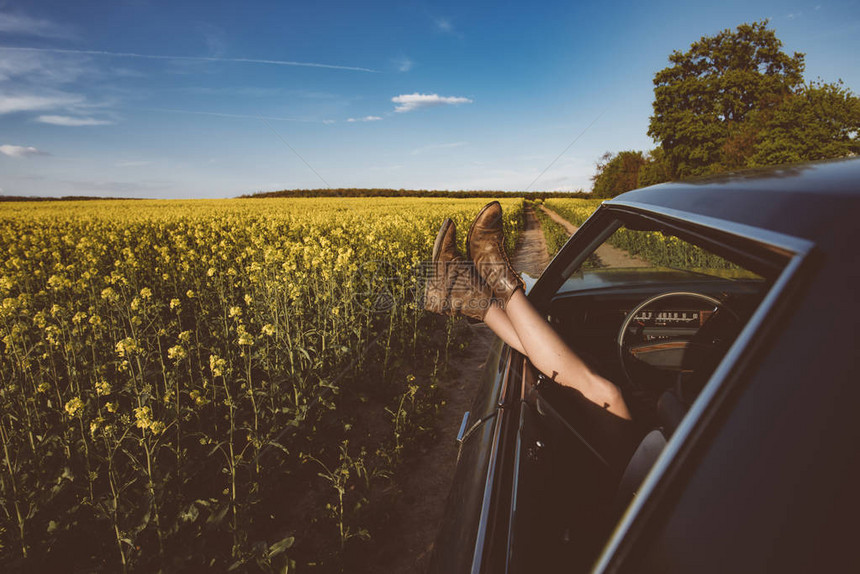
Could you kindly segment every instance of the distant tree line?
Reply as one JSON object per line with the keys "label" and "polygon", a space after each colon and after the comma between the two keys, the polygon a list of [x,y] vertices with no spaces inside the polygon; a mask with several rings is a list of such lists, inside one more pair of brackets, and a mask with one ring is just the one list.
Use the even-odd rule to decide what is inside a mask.
{"label": "distant tree line", "polygon": [[662,182],[741,169],[796,162],[854,156],[860,153],[860,99],[841,83],[804,82],[804,54],[795,52],[791,57],[781,50],[782,44],[764,20],[701,38],[686,52],[674,51],[669,57],[670,65],[654,75],[655,95],[648,133],[658,145],[651,152],[629,151],[604,154],[597,163],[593,191],[594,197],[611,197],[632,189]]}
{"label": "distant tree line", "polygon": [[142,199],[140,198],[128,198],[108,197],[86,196],[68,196],[54,197],[32,196],[8,196],[0,195],[0,202],[13,202],[36,201],[81,201],[104,200],[115,200]]}
{"label": "distant tree line", "polygon": [[337,188],[335,189],[298,189],[267,192],[261,192],[240,196],[244,198],[267,198],[278,197],[285,198],[308,197],[428,197],[451,198],[481,198],[520,197],[531,200],[541,200],[551,198],[585,198],[592,197],[591,194],[580,191],[575,192],[545,191],[538,192],[516,191],[455,191],[433,190],[390,189],[376,188]]}

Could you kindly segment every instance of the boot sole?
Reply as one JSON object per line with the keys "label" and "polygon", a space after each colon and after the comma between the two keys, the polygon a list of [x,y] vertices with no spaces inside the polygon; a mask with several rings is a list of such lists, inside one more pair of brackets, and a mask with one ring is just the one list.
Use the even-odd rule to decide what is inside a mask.
{"label": "boot sole", "polygon": [[499,201],[492,201],[483,207],[479,213],[476,216],[471,224],[467,235],[466,246],[466,255],[467,259],[471,260],[472,259],[470,251],[471,237],[475,224],[484,212],[494,204],[499,204]]}
{"label": "boot sole", "polygon": [[434,264],[437,262],[440,248],[443,240],[449,228],[453,225],[453,221],[449,218],[446,218],[443,222],[441,227],[434,242],[431,259]]}

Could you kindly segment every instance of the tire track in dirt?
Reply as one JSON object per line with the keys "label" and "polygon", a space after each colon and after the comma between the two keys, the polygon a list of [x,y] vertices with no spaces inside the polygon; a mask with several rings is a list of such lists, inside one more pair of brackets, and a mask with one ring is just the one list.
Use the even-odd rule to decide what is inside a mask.
{"label": "tire track in dirt", "polygon": [[[653,267],[650,263],[636,257],[629,255],[627,251],[612,246],[605,243],[596,249],[596,254],[600,261],[602,267]],[[577,231],[578,227],[569,222],[556,212],[541,205],[540,209],[556,222],[562,226],[571,235]]]}
{"label": "tire track in dirt", "polygon": [[517,271],[527,273],[537,279],[549,262],[545,240],[540,222],[534,214],[530,205],[525,208],[525,225],[518,241],[517,247],[512,257],[512,263]]}
{"label": "tire track in dirt", "polygon": [[[397,540],[392,539],[385,542],[387,558],[378,567],[377,571],[398,574],[411,574],[426,571],[441,521],[456,466],[457,449],[455,439],[464,412],[468,410],[477,391],[477,385],[490,349],[496,338],[492,331],[482,323],[473,325],[464,323],[471,332],[469,347],[449,362],[450,376],[439,384],[446,403],[440,410],[434,429],[437,440],[423,451],[399,481],[400,492],[406,512],[396,519],[400,523],[391,531],[396,531]],[[525,223],[511,260],[516,270],[538,277],[549,261],[542,229],[531,207],[525,208]]]}

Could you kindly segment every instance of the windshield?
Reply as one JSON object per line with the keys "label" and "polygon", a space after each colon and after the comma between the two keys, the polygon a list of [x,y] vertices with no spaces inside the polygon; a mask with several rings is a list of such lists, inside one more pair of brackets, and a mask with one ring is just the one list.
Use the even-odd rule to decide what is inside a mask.
{"label": "windshield", "polygon": [[[657,280],[664,280],[670,275],[686,279],[692,274],[707,277],[735,280],[764,280],[761,276],[750,270],[740,266],[709,250],[661,230],[637,230],[622,226],[618,229],[586,259],[584,264],[569,278],[577,282],[583,281],[587,271],[589,288],[594,281],[615,283],[620,280],[630,280],[633,276],[641,278],[653,277]],[[655,273],[623,273],[634,269],[650,270]]]}

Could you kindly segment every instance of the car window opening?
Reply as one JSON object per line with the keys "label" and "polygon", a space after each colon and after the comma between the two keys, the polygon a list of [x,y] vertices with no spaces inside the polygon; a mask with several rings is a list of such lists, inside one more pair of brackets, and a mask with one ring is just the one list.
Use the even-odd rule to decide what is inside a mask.
{"label": "car window opening", "polygon": [[[697,244],[688,240],[697,234],[675,233],[670,228],[639,219],[635,229],[623,224],[568,276],[553,297],[546,313],[551,324],[595,372],[619,385],[635,420],[631,425],[606,412],[573,389],[559,386],[525,361],[526,394],[544,422],[546,431],[556,443],[554,452],[561,458],[583,451],[600,470],[587,491],[593,500],[581,500],[575,491],[566,502],[554,505],[567,532],[579,532],[581,544],[567,558],[588,567],[670,438],[773,283],[774,261],[758,266],[760,246],[750,246],[747,254],[739,242],[722,249],[712,244]],[[577,485],[577,470],[573,468],[553,475]],[[553,463],[565,468],[564,460]],[[564,544],[558,551],[565,555]]]}

